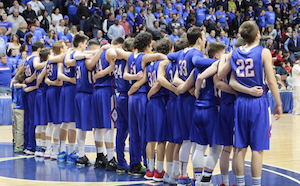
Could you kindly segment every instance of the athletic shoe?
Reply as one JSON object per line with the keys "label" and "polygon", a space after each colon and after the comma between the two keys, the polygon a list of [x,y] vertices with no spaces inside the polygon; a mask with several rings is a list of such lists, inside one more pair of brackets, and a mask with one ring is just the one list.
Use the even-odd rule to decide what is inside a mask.
{"label": "athletic shoe", "polygon": [[23,151],[24,150],[20,148],[14,147],[14,153],[22,153]]}
{"label": "athletic shoe", "polygon": [[[227,186],[223,183],[221,184],[219,185],[221,186]],[[229,185],[230,186],[230,182]],[[233,184],[233,186],[234,186],[234,185]]]}
{"label": "athletic shoe", "polygon": [[41,147],[39,145],[37,148],[36,146],[35,156],[40,157],[44,157],[44,154]]}
{"label": "athletic shoe", "polygon": [[79,157],[77,160],[77,165],[89,165],[90,163],[89,159],[85,156],[87,155],[82,156],[84,157]]}
{"label": "athletic shoe", "polygon": [[165,173],[163,177],[163,182],[168,183],[169,183],[169,177],[170,177],[165,171]]}
{"label": "athletic shoe", "polygon": [[162,182],[163,180],[163,176],[164,178],[165,171],[164,170],[160,173],[157,172],[159,171],[155,171],[153,179],[155,181]]}
{"label": "athletic shoe", "polygon": [[116,171],[117,169],[117,162],[114,156],[113,159],[112,159],[107,163],[106,167],[106,171]]}
{"label": "athletic shoe", "polygon": [[70,164],[77,163],[78,156],[74,150],[72,153],[67,156],[67,163]]}
{"label": "athletic shoe", "polygon": [[57,160],[58,156],[58,153],[52,152],[51,156],[51,160]]}
{"label": "athletic shoe", "polygon": [[118,167],[116,171],[116,172],[120,174],[128,172],[130,169],[131,168],[127,165],[123,166],[119,166],[118,164]]}
{"label": "athletic shoe", "polygon": [[171,175],[170,177],[169,175],[169,178],[168,183],[172,185],[176,185],[178,182],[178,176],[175,177]]}
{"label": "athletic shoe", "polygon": [[67,159],[67,154],[64,150],[63,152],[60,152],[57,157],[57,161],[60,162],[66,161]]}
{"label": "athletic shoe", "polygon": [[148,180],[152,180],[154,176],[155,172],[154,174],[155,170],[152,172],[149,171],[149,169],[147,169],[146,173],[144,177],[144,178]]}
{"label": "athletic shoe", "polygon": [[184,177],[183,176],[179,176],[178,183],[177,185],[180,186],[184,186],[192,184],[191,183],[191,181],[188,176]]}
{"label": "athletic shoe", "polygon": [[36,153],[34,152],[36,151],[28,150],[26,151],[26,155],[34,155]]}
{"label": "athletic shoe", "polygon": [[145,174],[145,168],[141,165],[140,161],[139,163],[133,165],[130,171],[129,170],[129,174],[133,175],[134,176],[140,176]]}
{"label": "athletic shoe", "polygon": [[191,181],[191,186],[196,186],[196,179],[194,177]]}
{"label": "athletic shoe", "polygon": [[51,157],[52,149],[51,147],[49,151],[46,150],[44,154],[44,158],[46,159],[50,159]]}
{"label": "athletic shoe", "polygon": [[95,168],[105,168],[107,165],[107,157],[103,155],[105,154],[101,153],[97,153],[97,157],[94,165]]}

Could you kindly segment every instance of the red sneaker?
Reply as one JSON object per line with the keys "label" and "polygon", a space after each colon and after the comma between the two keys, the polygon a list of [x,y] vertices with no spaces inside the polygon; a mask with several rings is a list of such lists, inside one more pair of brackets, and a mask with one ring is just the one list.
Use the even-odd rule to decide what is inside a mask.
{"label": "red sneaker", "polygon": [[[227,186],[223,183],[221,184],[219,185],[221,186]],[[232,186],[234,186],[233,184]],[[229,184],[230,186],[230,183]]]}
{"label": "red sneaker", "polygon": [[164,178],[165,171],[163,171],[160,173],[159,173],[156,171],[155,171],[153,180],[156,181],[160,182],[163,181],[163,176]]}
{"label": "red sneaker", "polygon": [[152,180],[154,176],[154,172],[156,171],[150,172],[148,168],[144,177],[144,178],[148,180]]}

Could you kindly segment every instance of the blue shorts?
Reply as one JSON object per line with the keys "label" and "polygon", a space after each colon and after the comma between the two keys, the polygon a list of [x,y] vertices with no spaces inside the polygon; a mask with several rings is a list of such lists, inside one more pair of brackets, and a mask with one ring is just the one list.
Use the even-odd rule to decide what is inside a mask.
{"label": "blue shorts", "polygon": [[[117,102],[117,111],[118,115],[117,122],[117,128],[119,128],[118,126],[119,124],[122,125],[127,126],[126,129],[127,130],[128,130],[128,97],[127,92],[123,93],[120,93],[116,100]],[[120,127],[123,128],[122,126]]]}
{"label": "blue shorts", "polygon": [[160,96],[158,97],[152,98],[148,101],[147,105],[146,120],[146,142],[164,142],[168,141],[169,132],[168,127],[166,123],[166,103],[165,98],[164,96]]}
{"label": "blue shorts", "polygon": [[113,129],[115,126],[117,121],[118,113],[117,115],[116,104],[116,96],[113,88],[109,87],[100,87],[102,88],[98,88],[93,92],[92,97],[92,110],[93,116],[92,127],[95,128],[102,129],[100,128]]}
{"label": "blue shorts", "polygon": [[36,95],[35,101],[34,114],[34,124],[37,125],[47,125],[47,121],[46,102],[46,92],[38,92]]}
{"label": "blue shorts", "polygon": [[216,107],[201,108],[197,106],[195,106],[195,108],[193,116],[193,121],[190,132],[190,139],[191,141],[201,145],[213,145],[214,143],[215,138],[214,131],[215,133],[214,128],[218,123],[218,108]]}
{"label": "blue shorts", "polygon": [[75,98],[75,114],[76,128],[80,129],[84,131],[88,131],[92,130],[92,116],[91,109],[92,103],[91,105],[92,94],[85,93],[81,92],[77,92]]}
{"label": "blue shorts", "polygon": [[76,85],[67,85],[62,87],[60,95],[59,108],[60,108],[59,117],[60,123],[64,122],[68,123],[69,122],[75,122],[75,96],[77,91],[76,90]]}
{"label": "blue shorts", "polygon": [[216,136],[218,136],[218,140],[216,140],[216,144],[219,145],[231,146],[233,145],[234,131],[234,103],[230,103],[228,104],[221,102],[221,104],[219,114],[219,122],[217,126],[216,124],[215,131]]}
{"label": "blue shorts", "polygon": [[246,148],[250,145],[251,149],[257,151],[269,150],[269,146],[271,134],[271,118],[270,120],[271,115],[268,100],[266,97],[257,98],[237,97],[235,104],[235,139],[234,146],[238,148]]}
{"label": "blue shorts", "polygon": [[60,124],[59,117],[59,112],[60,110],[59,105],[59,101],[60,97],[61,87],[55,86],[49,86],[47,90],[46,96],[46,100],[47,116],[47,120],[48,122],[52,122],[54,124]]}
{"label": "blue shorts", "polygon": [[177,96],[175,99],[169,97],[169,99],[167,103],[167,124],[166,122],[169,133],[169,136],[168,141],[172,143],[174,143],[181,144],[182,142],[181,132],[179,126],[179,122],[177,108]]}
{"label": "blue shorts", "polygon": [[184,140],[189,140],[190,130],[192,123],[194,108],[195,101],[195,97],[191,96],[186,96],[180,95],[177,100],[178,100],[177,104],[178,112],[179,123],[181,134],[181,139]]}

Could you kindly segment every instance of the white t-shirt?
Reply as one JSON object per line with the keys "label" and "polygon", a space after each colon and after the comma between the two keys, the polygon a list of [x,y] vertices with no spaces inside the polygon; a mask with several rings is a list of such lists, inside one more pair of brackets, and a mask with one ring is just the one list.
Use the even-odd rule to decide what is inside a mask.
{"label": "white t-shirt", "polygon": [[63,19],[63,18],[62,14],[57,14],[59,15],[53,14],[51,14],[52,21],[56,21],[56,25],[58,26],[61,19]]}

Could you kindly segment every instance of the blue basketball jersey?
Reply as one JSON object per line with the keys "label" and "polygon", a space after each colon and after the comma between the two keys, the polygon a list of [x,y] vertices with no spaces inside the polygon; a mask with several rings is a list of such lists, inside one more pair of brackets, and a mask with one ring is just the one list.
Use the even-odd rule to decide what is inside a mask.
{"label": "blue basketball jersey", "polygon": [[[226,103],[234,103],[235,99],[236,101],[236,96],[233,94],[228,93],[223,91],[221,91],[221,102]],[[222,80],[226,83],[229,84],[230,80],[231,72]]]}
{"label": "blue basketball jersey", "polygon": [[52,81],[55,81],[57,78],[57,63],[51,63],[49,60],[46,65],[47,73],[48,78]]}
{"label": "blue basketball jersey", "polygon": [[185,81],[189,76],[191,72],[194,68],[195,67],[193,63],[192,58],[195,56],[203,57],[203,56],[202,52],[194,48],[187,48],[182,51],[184,52],[180,52],[177,59],[178,61],[178,70],[179,78],[180,78]]}
{"label": "blue basketball jersey", "polygon": [[[75,67],[73,66],[67,66],[65,63],[65,61],[66,55],[63,60],[63,66],[64,64],[63,72],[65,76],[66,74],[66,76],[71,78],[75,77]],[[64,82],[64,86],[67,85],[74,85],[70,82]],[[75,51],[72,53],[71,54],[70,58],[73,59],[73,54],[74,56]]]}
{"label": "blue basketball jersey", "polygon": [[[30,56],[28,57],[27,57],[24,63],[25,73],[26,77],[30,77],[34,74],[35,70],[33,66],[33,59],[37,56]],[[26,83],[26,84],[28,87],[33,86],[37,85],[36,84],[36,79],[34,80],[30,83]]]}
{"label": "blue basketball jersey", "polygon": [[[45,93],[47,90],[48,86],[45,82],[44,79],[45,81],[45,76],[40,84],[38,89],[37,90],[38,93]],[[38,78],[41,73],[43,69],[44,68],[37,70],[36,75],[36,79],[38,79]]]}
{"label": "blue basketball jersey", "polygon": [[[235,77],[238,82],[245,86],[250,88],[254,86],[262,86],[264,91],[263,97],[264,96],[266,96],[267,88],[265,80],[264,68],[263,66],[261,54],[262,54],[263,47],[259,46],[255,46],[250,49],[250,50],[246,48],[242,47],[236,48],[238,49],[233,50],[230,62]],[[249,97],[253,97],[251,95],[242,93],[239,93],[239,96]]]}
{"label": "blue basketball jersey", "polygon": [[[149,87],[153,87],[156,82],[157,84],[157,75],[159,64],[162,60],[158,60],[160,61],[152,62],[146,67],[147,74],[147,78]],[[166,89],[162,87],[161,87],[159,91],[155,94],[150,97],[152,98],[161,96],[165,96],[166,94]]]}
{"label": "blue basketball jersey", "polygon": [[[102,77],[95,80],[95,87],[113,87],[115,85],[113,76],[113,72],[112,72]],[[105,69],[109,66],[109,63],[106,59],[106,54],[107,50],[104,50],[101,55],[99,60],[94,69],[94,71],[95,75],[96,73]]]}
{"label": "blue basketball jersey", "polygon": [[[168,81],[172,83],[173,81],[177,66],[177,62],[175,61],[171,61],[171,63],[169,63],[166,67],[166,73],[167,79],[170,80]],[[172,98],[176,99],[177,95],[174,92],[170,91],[169,92],[169,99]]]}
{"label": "blue basketball jersey", "polygon": [[[142,64],[142,59],[145,54],[143,53],[133,53],[129,56],[128,61],[128,63],[129,73],[133,75],[137,74],[139,71],[143,71]],[[136,92],[143,93],[144,93],[148,91],[148,88],[146,82],[145,84],[141,86],[139,90]],[[137,81],[135,80],[133,81],[129,81],[130,85],[134,84]]]}
{"label": "blue basketball jersey", "polygon": [[[218,98],[218,94],[213,82],[213,76],[212,76],[204,80],[200,90],[200,95],[198,99],[196,100],[195,105],[204,108],[216,106],[219,104]],[[195,68],[194,73],[194,78],[196,84],[197,76],[198,74],[204,71],[203,69]]]}
{"label": "blue basketball jersey", "polygon": [[77,92],[92,93],[94,88],[93,85],[93,73],[86,68],[85,59],[81,59],[83,60],[76,60],[76,84]]}
{"label": "blue basketball jersey", "polygon": [[122,59],[123,60],[116,60],[115,63],[114,73],[115,83],[116,87],[118,92],[128,92],[128,91],[130,87],[129,81],[123,79],[124,71],[126,64],[126,60]]}

